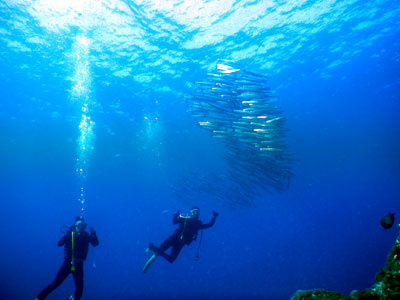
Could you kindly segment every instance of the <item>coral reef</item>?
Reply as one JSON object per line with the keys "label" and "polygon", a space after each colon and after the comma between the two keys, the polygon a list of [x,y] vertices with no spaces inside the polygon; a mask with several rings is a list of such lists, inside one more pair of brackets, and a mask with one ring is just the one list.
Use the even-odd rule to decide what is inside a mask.
{"label": "coral reef", "polygon": [[[292,295],[291,300],[309,300],[313,299],[324,300],[396,300],[400,300],[400,232],[394,246],[389,253],[386,266],[379,271],[375,278],[376,282],[371,288],[360,291],[352,291],[350,295],[344,295],[337,292],[333,292],[319,289],[304,291],[301,290]],[[398,227],[400,230],[400,223]]]}

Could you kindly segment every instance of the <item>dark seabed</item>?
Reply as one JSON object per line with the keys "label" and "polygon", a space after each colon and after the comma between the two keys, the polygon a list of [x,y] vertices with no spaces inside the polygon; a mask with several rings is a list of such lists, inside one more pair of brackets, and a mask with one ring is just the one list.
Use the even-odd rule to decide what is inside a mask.
{"label": "dark seabed", "polygon": [[[380,218],[394,212],[397,225],[400,215],[400,2],[387,0],[270,1],[220,0],[201,1],[159,0],[2,0],[0,4],[0,183],[1,198],[0,298],[4,300],[33,299],[52,280],[63,261],[63,249],[57,246],[61,226],[70,226],[81,213],[98,234],[100,245],[90,249],[85,265],[84,300],[119,299],[288,299],[297,290],[320,288],[348,294],[371,286],[398,234],[397,226],[386,230],[380,226]],[[171,221],[174,210],[188,213],[193,204],[201,207],[200,219],[208,223],[214,209],[220,214],[213,227],[203,232],[198,261],[199,239],[183,249],[173,265],[159,258],[145,275],[141,271],[150,255],[144,251],[150,242],[160,244],[175,228]],[[252,93],[249,102],[260,96],[260,90],[248,83],[240,85],[230,78],[226,87],[219,83],[245,70],[265,76],[271,102],[240,103],[238,94],[241,87]],[[217,63],[241,70],[218,77],[216,86],[235,95],[222,101],[215,90],[203,91],[199,82],[210,82],[212,74],[218,74]],[[70,277],[46,299],[67,299],[74,291],[74,280]],[[242,103],[248,108],[243,122],[239,117]],[[205,100],[195,98],[209,92]],[[282,119],[265,123],[275,117]]]}

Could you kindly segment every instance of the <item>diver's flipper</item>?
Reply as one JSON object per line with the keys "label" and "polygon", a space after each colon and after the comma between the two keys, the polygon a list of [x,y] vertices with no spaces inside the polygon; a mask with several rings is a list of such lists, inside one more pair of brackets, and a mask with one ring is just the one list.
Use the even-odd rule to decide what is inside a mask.
{"label": "diver's flipper", "polygon": [[156,260],[157,256],[158,255],[153,254],[151,258],[148,260],[143,268],[143,272],[146,273],[154,261]]}

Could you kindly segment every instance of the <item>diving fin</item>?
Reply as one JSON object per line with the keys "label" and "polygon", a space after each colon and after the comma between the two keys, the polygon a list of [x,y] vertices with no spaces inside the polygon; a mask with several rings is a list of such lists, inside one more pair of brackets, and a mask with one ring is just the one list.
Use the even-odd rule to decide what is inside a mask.
{"label": "diving fin", "polygon": [[143,268],[143,273],[146,273],[154,261],[156,260],[157,256],[156,254],[153,254],[151,258],[147,261]]}

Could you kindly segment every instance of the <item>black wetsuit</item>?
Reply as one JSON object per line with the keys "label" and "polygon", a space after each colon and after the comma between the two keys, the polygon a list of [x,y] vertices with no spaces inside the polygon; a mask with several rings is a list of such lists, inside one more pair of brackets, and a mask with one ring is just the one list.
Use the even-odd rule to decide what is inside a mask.
{"label": "black wetsuit", "polygon": [[[38,300],[43,300],[66,279],[68,275],[72,272],[75,284],[74,300],[78,300],[81,298],[83,291],[83,263],[87,257],[88,251],[89,243],[96,247],[99,243],[98,239],[94,230],[90,235],[87,231],[80,232],[76,232],[72,226],[61,239],[58,243],[58,246],[64,246],[64,262],[58,272],[53,282],[41,291],[37,297]],[[71,269],[73,265],[74,270]]]}
{"label": "black wetsuit", "polygon": [[[175,261],[181,250],[185,244],[189,245],[194,240],[197,238],[198,231],[204,229],[211,227],[214,225],[216,217],[214,216],[210,222],[204,225],[198,218],[192,217],[184,217],[176,213],[173,217],[173,224],[179,224],[179,226],[172,235],[167,238],[161,245],[159,248],[153,246],[151,250],[153,250],[156,254],[161,256],[171,263]],[[172,246],[171,254],[164,253],[166,250]]]}

